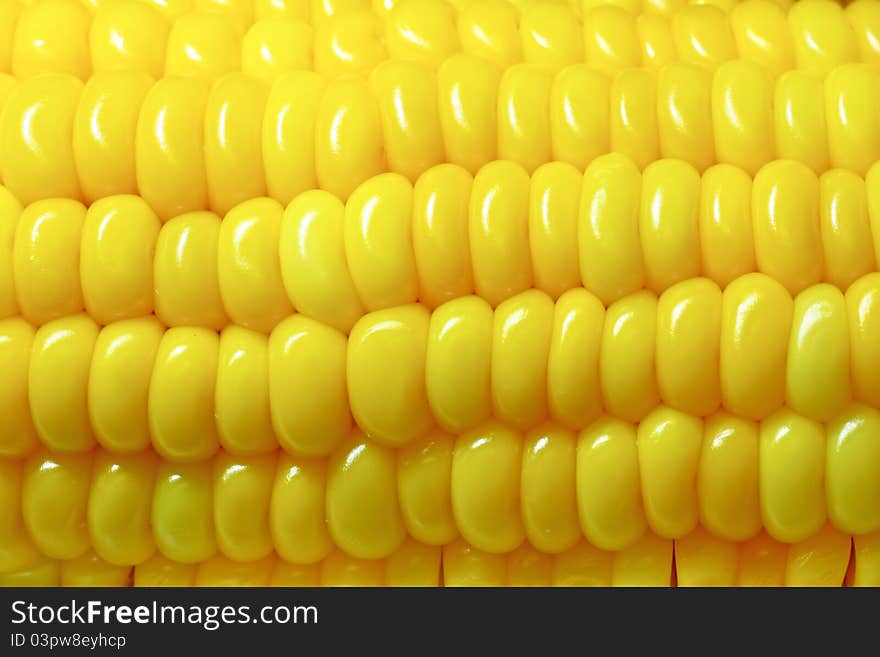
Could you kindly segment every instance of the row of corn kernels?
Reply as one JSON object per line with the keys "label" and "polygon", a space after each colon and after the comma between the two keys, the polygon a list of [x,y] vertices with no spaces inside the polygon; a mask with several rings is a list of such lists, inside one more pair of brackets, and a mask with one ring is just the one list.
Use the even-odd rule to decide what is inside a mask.
{"label": "row of corn kernels", "polygon": [[[556,70],[570,64],[586,62],[608,72],[643,66],[655,68],[677,60],[713,70],[727,60],[742,58],[765,66],[775,75],[796,68],[823,73],[840,64],[859,61],[880,63],[880,8],[868,0],[856,2],[844,11],[835,1],[798,2],[787,12],[775,0],[751,0],[731,6],[729,15],[721,8],[704,4],[680,7],[667,19],[652,14],[634,15],[623,8],[606,4],[586,7],[582,20],[576,8],[560,2],[541,1],[522,8],[505,0],[475,0],[458,11],[444,0],[400,0],[370,12],[369,3],[315,3],[319,12],[332,14],[312,27],[297,7],[254,22],[251,2],[204,2],[194,11],[169,20],[161,11],[169,5],[130,0],[102,1],[93,16],[79,0],[41,0],[25,5],[16,0],[4,0],[0,7],[0,36],[6,36],[6,46],[0,46],[0,70],[24,78],[43,73],[69,73],[85,80],[93,72],[127,70],[155,76],[180,75],[214,78],[238,69],[267,79],[291,69],[314,69],[323,74],[366,73],[386,58],[413,60],[435,68],[449,56],[461,52],[481,57],[502,69],[523,61]],[[260,2],[259,15],[266,16],[272,4]]]}
{"label": "row of corn kernels", "polygon": [[844,580],[849,585],[874,587],[880,579],[880,533],[850,538],[827,526],[804,541],[789,545],[778,542],[763,533],[743,542],[730,542],[714,538],[699,527],[687,536],[672,542],[647,534],[631,548],[614,553],[603,552],[583,542],[558,555],[541,554],[527,544],[504,556],[479,551],[460,540],[444,547],[442,555],[443,581],[448,586],[668,586],[672,584],[680,586],[840,586]]}
{"label": "row of corn kernels", "polygon": [[475,177],[454,164],[431,167],[414,185],[398,174],[380,174],[361,185],[344,204],[326,191],[303,192],[285,208],[274,200],[259,197],[235,206],[222,218],[206,211],[185,213],[163,224],[142,198],[126,195],[107,197],[87,207],[70,199],[46,199],[23,207],[7,190],[0,188],[0,319],[19,314],[34,326],[85,310],[101,325],[154,313],[167,326],[197,326],[218,330],[231,322],[266,334],[295,310],[347,333],[365,313],[419,301],[430,309],[475,293],[493,307],[533,287],[555,298],[582,286],[607,306],[645,287],[657,294],[701,275],[723,288],[743,275],[759,271],[776,280],[792,296],[824,281],[844,291],[879,268],[880,247],[880,165],[872,168],[865,179],[839,169],[817,176],[801,163],[777,160],[761,169],[754,180],[735,167],[719,164],[702,174],[678,160],[659,160],[641,173],[625,157],[614,154],[597,158],[583,174],[564,162],[542,165],[531,177],[515,163],[496,161],[481,168]]}
{"label": "row of corn kernels", "polygon": [[238,453],[282,446],[293,454],[325,455],[350,427],[350,414],[367,433],[388,444],[403,444],[418,437],[436,422],[454,433],[473,428],[493,414],[525,430],[550,417],[575,429],[585,428],[602,410],[638,422],[661,401],[692,415],[708,416],[720,408],[760,421],[784,404],[821,423],[838,415],[852,399],[880,409],[879,368],[880,275],[874,273],[855,282],[845,295],[830,285],[812,286],[793,299],[781,285],[759,273],[734,280],[723,292],[711,280],[694,279],[675,285],[659,297],[646,290],[627,295],[607,308],[583,288],[569,291],[555,304],[543,291],[526,291],[507,300],[495,311],[480,297],[462,297],[431,312],[416,303],[369,313],[357,322],[348,339],[338,330],[299,314],[280,322],[268,335],[231,325],[218,334],[206,328],[182,326],[166,330],[152,317],[114,322],[102,328],[85,314],[59,318],[35,329],[18,317],[2,320],[2,358],[8,374],[0,400],[9,420],[4,433],[5,454],[24,454],[40,441],[54,449],[81,451],[98,442],[116,451],[140,449],[151,441],[166,457],[187,460],[207,457],[221,444]]}
{"label": "row of corn kernels", "polygon": [[37,558],[21,568],[0,574],[0,586],[319,586],[671,586],[841,586],[876,586],[880,581],[880,534],[848,537],[828,527],[803,542],[789,545],[778,542],[763,534],[739,544],[714,538],[698,528],[691,535],[673,542],[646,535],[636,546],[614,553],[601,551],[583,542],[558,555],[542,554],[526,543],[506,556],[479,551],[460,539],[441,548],[423,545],[409,539],[388,559],[362,560],[337,550],[316,564],[291,564],[273,554],[253,562],[235,562],[218,553],[198,565],[174,562],[158,553],[134,567],[113,565],[90,552],[74,559],[60,561]]}
{"label": "row of corn kernels", "polygon": [[[332,18],[348,14],[371,11],[381,18],[386,18],[401,0],[143,0],[157,10],[167,21],[172,22],[185,15],[195,12],[214,13],[232,19],[242,32],[255,22],[267,19],[293,19],[320,26]],[[558,3],[570,6],[578,17],[596,7],[610,6],[624,10],[633,15],[647,14],[668,17],[690,5],[712,5],[729,13],[741,0],[562,0]],[[92,15],[112,4],[117,4],[119,0],[82,0],[83,4]],[[520,14],[535,4],[541,4],[545,0],[509,0]],[[466,10],[476,0],[447,0],[450,8],[457,13]],[[17,0],[17,6],[7,10],[16,14],[24,7],[34,5],[41,0]],[[774,4],[785,10],[790,9],[796,0],[773,0]],[[850,0],[839,0],[841,5],[849,4]]]}
{"label": "row of corn kernels", "polygon": [[185,462],[209,458],[221,445],[238,454],[265,452],[279,445],[294,455],[325,456],[349,434],[353,420],[371,437],[387,445],[405,445],[428,433],[435,424],[455,433],[471,430],[493,416],[525,431],[550,418],[574,429],[586,428],[604,411],[632,422],[643,420],[660,402],[696,416],[708,416],[722,408],[752,420],[765,419],[785,404],[814,421],[827,422],[839,416],[853,400],[880,409],[880,273],[858,280],[845,295],[827,283],[807,288],[793,300],[781,285],[760,273],[737,279],[723,291],[708,279],[688,279],[658,297],[647,291],[632,293],[606,308],[583,288],[566,292],[556,304],[544,293],[533,290],[518,294],[493,310],[483,299],[470,296],[447,303],[432,313],[418,303],[365,314],[347,337],[335,329],[299,314],[284,320],[268,335],[230,325],[219,334],[206,328],[178,327],[165,330],[153,316],[100,326],[85,314],[56,319],[36,330],[19,317],[0,320],[0,358],[6,376],[0,384],[0,406],[6,421],[0,432],[3,454],[24,455],[41,442],[54,451],[83,452],[98,443],[124,453],[153,445],[164,457]]}
{"label": "row of corn kernels", "polygon": [[880,154],[880,72],[863,65],[844,65],[822,79],[795,71],[779,79],[775,87],[761,68],[741,61],[726,63],[713,77],[697,68],[675,65],[655,73],[630,69],[612,80],[585,66],[566,69],[555,77],[525,65],[510,68],[500,78],[490,65],[458,55],[445,63],[437,77],[411,62],[394,61],[379,65],[369,81],[347,77],[328,81],[313,72],[291,73],[270,86],[243,74],[230,74],[215,84],[169,77],[154,84],[146,75],[117,73],[94,76],[86,86],[71,76],[51,75],[5,85],[5,109],[0,116],[0,173],[5,184],[24,204],[53,196],[92,201],[113,194],[141,194],[163,221],[187,211],[210,209],[223,215],[241,201],[268,195],[285,204],[304,191],[319,187],[345,199],[368,178],[389,170],[414,181],[433,166],[448,161],[474,173],[497,157],[521,165],[529,173],[553,159],[584,169],[597,157],[610,152],[626,155],[641,169],[662,157],[680,158],[702,172],[716,162],[736,165],[753,176],[776,156],[801,162],[819,174],[836,167],[865,176]]}
{"label": "row of corn kernels", "polygon": [[158,549],[165,557],[181,563],[199,563],[219,551],[235,561],[251,561],[275,552],[291,563],[308,564],[325,559],[335,546],[357,558],[388,558],[409,537],[428,545],[447,545],[459,536],[478,549],[493,553],[512,552],[526,540],[539,551],[557,555],[585,540],[600,550],[619,551],[636,545],[647,532],[668,539],[684,539],[699,526],[713,536],[726,541],[749,541],[763,529],[778,542],[798,543],[820,533],[827,522],[843,534],[861,536],[880,532],[880,412],[855,404],[826,428],[785,409],[757,425],[720,412],[704,422],[661,406],[637,426],[605,416],[579,434],[549,424],[522,434],[493,420],[457,438],[437,432],[405,448],[391,449],[352,432],[326,460],[295,458],[279,452],[245,457],[221,452],[208,462],[176,463],[154,457],[153,451],[122,455],[98,449],[82,454],[41,451],[24,460],[0,460],[3,475],[0,514],[2,571],[14,570],[37,552],[54,559],[76,558],[92,547],[102,559],[127,566],[143,562]]}
{"label": "row of corn kernels", "polygon": [[[163,586],[273,586],[296,587],[333,586],[438,586],[440,582],[442,548],[425,546],[409,540],[387,559],[375,560],[361,560],[336,550],[318,564],[291,564],[273,554],[256,561],[236,563],[219,553],[197,564],[181,563],[167,559],[158,552],[145,561],[136,565],[117,565],[104,560],[91,551],[73,559],[55,560],[36,555],[19,568],[6,572],[0,572],[0,586],[65,586],[88,587]],[[557,568],[557,586],[584,569]],[[462,576],[474,569],[463,568]],[[652,581],[639,577],[648,585]],[[642,571],[630,572],[630,576]]]}

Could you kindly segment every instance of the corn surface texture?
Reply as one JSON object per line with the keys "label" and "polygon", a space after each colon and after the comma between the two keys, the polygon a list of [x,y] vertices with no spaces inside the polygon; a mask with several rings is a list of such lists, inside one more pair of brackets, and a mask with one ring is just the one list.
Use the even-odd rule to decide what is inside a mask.
{"label": "corn surface texture", "polygon": [[880,586],[880,2],[744,0],[0,0],[0,586]]}

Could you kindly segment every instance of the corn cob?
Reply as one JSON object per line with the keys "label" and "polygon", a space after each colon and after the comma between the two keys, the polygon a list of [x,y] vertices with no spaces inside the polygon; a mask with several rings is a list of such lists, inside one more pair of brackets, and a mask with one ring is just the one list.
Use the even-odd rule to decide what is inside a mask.
{"label": "corn cob", "polygon": [[558,70],[568,64],[587,62],[607,72],[642,66],[657,67],[675,60],[713,68],[737,56],[766,66],[776,75],[793,68],[827,71],[841,63],[860,61],[873,64],[880,60],[877,37],[880,14],[872,2],[857,2],[845,12],[834,2],[800,3],[787,12],[772,0],[749,0],[742,4],[724,2],[725,9],[704,4],[680,5],[669,21],[654,14],[633,15],[624,8],[602,3],[586,6],[581,19],[580,3],[536,2],[521,6],[500,0],[478,0],[460,9],[441,0],[401,0],[390,7],[380,4],[371,11],[369,2],[315,3],[317,12],[314,26],[308,24],[308,10],[292,6],[267,11],[266,3],[196,2],[194,12],[182,13],[168,4],[121,0],[101,3],[93,17],[79,0],[44,0],[21,7],[18,0],[6,0],[0,16],[0,34],[8,35],[7,53],[0,52],[0,70],[23,78],[42,73],[69,73],[85,80],[93,72],[127,70],[153,75],[189,75],[212,78],[238,69],[268,79],[284,71],[313,68],[323,74],[365,73],[387,57],[416,61],[435,67],[450,55],[462,52],[483,57],[502,69],[522,61]]}
{"label": "corn cob", "polygon": [[[433,90],[414,81],[455,52],[449,24],[439,18],[413,40],[406,19],[454,15],[440,3],[412,2],[390,8],[383,45],[397,61],[379,67],[365,88],[380,129],[348,133],[354,166],[329,167],[340,201],[320,191],[301,196],[295,227],[337,217],[285,268],[289,212],[268,198],[236,203],[266,193],[269,167],[258,143],[270,92],[251,75],[229,75],[213,88],[171,77],[166,88],[203,106],[171,132],[192,156],[204,146],[202,186],[189,190],[167,177],[158,215],[140,198],[111,196],[135,168],[80,184],[82,163],[115,150],[92,138],[45,139],[59,153],[53,175],[72,199],[44,201],[39,186],[25,211],[9,193],[0,197],[0,246],[12,255],[0,281],[0,363],[12,374],[0,389],[0,410],[12,409],[0,467],[0,584],[394,585],[684,585],[877,583],[880,568],[880,417],[876,368],[877,231],[872,196],[873,118],[852,115],[872,92],[866,68],[835,68],[817,89],[846,125],[838,131],[814,112],[805,125],[827,128],[828,144],[790,140],[805,162],[762,163],[760,120],[753,143],[728,140],[745,171],[719,166],[714,197],[699,176],[713,162],[657,162],[642,124],[622,137],[635,164],[618,155],[599,158],[583,177],[571,164],[547,164],[534,134],[497,134],[498,152],[516,159],[481,168],[438,167],[418,197],[420,178],[438,153],[400,118],[400,63],[415,59],[407,105],[411,117],[435,112]],[[556,30],[576,14],[538,4],[523,11],[519,27],[525,60],[515,85],[551,97],[543,66],[552,72],[577,59],[579,33]],[[718,81],[726,69],[724,14],[699,7],[672,20],[673,54],[689,65],[688,53],[673,41],[685,35]],[[795,59],[820,76],[856,50],[815,36],[798,20],[844,14],[818,4],[789,14],[793,32],[817,51]],[[144,74],[115,77],[123,120],[113,125],[114,143],[142,145],[130,127],[143,119],[151,82]],[[245,3],[180,18],[172,32],[193,17],[222,27],[249,24],[252,8]],[[55,78],[65,90],[62,114],[78,116],[83,107],[73,78]],[[451,191],[441,213],[454,219],[433,234],[437,190],[446,181]],[[315,116],[332,88],[316,76],[306,113]],[[321,148],[311,147],[295,175],[316,179]],[[817,97],[814,81],[782,76],[794,95]],[[379,144],[378,167],[402,172],[369,180],[371,144]],[[732,224],[717,221],[721,181],[735,181],[724,202]],[[222,132],[230,115],[257,118],[237,134]],[[154,158],[167,144],[158,148],[114,158],[124,165]],[[732,236],[745,262],[721,257],[720,244]],[[214,48],[208,65],[233,70],[229,53]],[[621,112],[644,112],[638,83]],[[541,114],[507,104],[512,127],[518,114],[541,124]],[[699,277],[711,252],[722,283]],[[18,100],[14,80],[4,79],[0,91]],[[77,200],[108,197],[87,211]],[[174,246],[181,261],[162,268]],[[119,264],[130,253],[144,267]],[[310,142],[317,118],[301,130]],[[684,137],[672,149],[695,146]]]}

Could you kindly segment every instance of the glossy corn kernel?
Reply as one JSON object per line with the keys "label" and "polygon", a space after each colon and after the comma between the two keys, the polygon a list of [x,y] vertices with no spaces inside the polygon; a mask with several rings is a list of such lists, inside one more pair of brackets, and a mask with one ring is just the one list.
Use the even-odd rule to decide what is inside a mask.
{"label": "glossy corn kernel", "polygon": [[79,200],[82,194],[76,168],[73,144],[74,119],[83,89],[83,83],[72,75],[52,74],[31,78],[16,85],[7,97],[0,121],[0,167],[5,185],[24,203],[56,196]]}
{"label": "glossy corn kernel", "polygon": [[151,523],[158,553],[175,562],[185,564],[196,564],[206,560],[216,552],[217,548],[213,519],[211,476],[211,463],[177,464],[162,461],[157,470],[151,509]]}
{"label": "glossy corn kernel", "polygon": [[217,330],[225,326],[228,320],[223,304],[218,273],[221,221],[215,214],[207,212],[192,212],[175,217],[160,230],[156,243],[153,270],[155,315],[167,326],[195,325]]}
{"label": "glossy corn kernel", "polygon": [[126,566],[117,566],[105,561],[93,553],[88,553],[80,557],[63,561],[60,567],[61,571],[60,585],[64,587],[126,587],[131,585],[131,568]]}
{"label": "glossy corn kernel", "polygon": [[397,481],[400,509],[408,534],[418,541],[428,545],[444,545],[459,535],[453,514],[451,496],[451,475],[454,441],[453,436],[437,431],[397,452]]}
{"label": "glossy corn kernel", "polygon": [[105,197],[118,194],[136,194],[138,190],[135,148],[137,125],[141,109],[153,82],[150,76],[139,71],[115,70],[96,73],[84,84],[74,119],[72,142],[77,174],[85,201],[90,203]]}
{"label": "glossy corn kernel", "polygon": [[630,546],[644,534],[647,525],[641,501],[636,430],[631,424],[610,417],[602,418],[580,433],[578,437],[576,457],[576,477],[578,512],[583,533],[593,545],[603,549],[620,549]]}
{"label": "glossy corn kernel", "polygon": [[366,441],[362,433],[355,432],[341,443],[328,462],[326,493],[326,517],[328,529],[336,544],[348,554],[363,559],[373,559],[388,556],[401,544],[406,534],[399,507],[395,472],[396,464],[393,451],[386,447]]}
{"label": "glossy corn kernel", "polygon": [[326,557],[334,545],[325,521],[327,473],[326,461],[298,459],[282,455],[278,460],[271,496],[269,517],[272,542],[279,556],[288,561],[297,564],[313,564]]}
{"label": "glossy corn kernel", "polygon": [[137,179],[139,193],[164,221],[184,212],[206,209],[208,200],[203,129],[209,89],[208,84],[177,77],[166,77],[157,82],[146,95],[139,116],[136,130],[135,147]]}
{"label": "glossy corn kernel", "polygon": [[430,317],[424,307],[415,304],[370,313],[356,324],[349,339],[346,374],[352,413],[359,426],[369,435],[386,444],[397,446],[412,441],[425,433],[431,427],[432,419],[425,386],[425,357]]}
{"label": "glossy corn kernel", "polygon": [[161,77],[165,70],[165,54],[170,26],[168,21],[162,14],[159,5],[133,0],[122,0],[118,2],[102,4],[94,14],[89,35],[89,46],[93,71],[97,73],[120,71],[146,73],[155,78]]}
{"label": "glossy corn kernel", "polygon": [[34,425],[45,447],[62,452],[85,452],[95,445],[95,437],[88,413],[87,392],[90,365],[99,330],[93,319],[86,315],[80,314],[52,321],[41,327],[34,335],[28,378],[28,397]]}
{"label": "glossy corn kernel", "polygon": [[213,412],[219,356],[219,340],[217,334],[209,330],[179,327],[166,330],[159,345],[149,387],[148,404],[150,428],[154,446],[160,454],[173,460],[192,461],[208,458],[219,448],[218,430]]}
{"label": "glossy corn kernel", "polygon": [[97,454],[93,465],[92,478],[87,515],[93,547],[98,557],[112,564],[126,566],[141,563],[151,556],[155,550],[151,521],[151,500],[157,464],[154,454],[149,452],[129,455],[116,455],[102,450]]}
{"label": "glossy corn kernel", "polygon": [[[89,415],[96,439],[101,445],[112,452],[125,453],[137,452],[150,445],[151,433],[149,424],[148,395],[153,368],[162,338],[163,328],[153,316],[116,322],[103,328],[99,334],[94,346],[86,393]],[[121,387],[128,392],[124,395],[117,394]]]}
{"label": "glossy corn kernel", "polygon": [[34,454],[24,463],[21,490],[21,506],[24,523],[36,546],[42,554],[55,559],[70,559],[83,555],[90,546],[87,514],[93,463],[93,454],[53,454],[41,451]]}
{"label": "glossy corn kernel", "polygon": [[11,44],[11,61],[6,64],[11,65],[9,69],[16,77],[25,78],[47,73],[69,73],[85,80],[91,72],[92,66],[90,59],[89,32],[91,18],[84,4],[75,0],[44,0],[25,5],[19,14]]}
{"label": "glossy corn kernel", "polygon": [[154,306],[153,293],[153,265],[160,224],[152,209],[138,196],[117,196],[103,199],[91,205],[83,222],[79,256],[80,280],[85,307],[90,315],[102,324],[127,319],[135,319],[151,313]]}
{"label": "glossy corn kernel", "polygon": [[208,80],[213,80],[225,73],[237,70],[240,66],[241,32],[240,27],[227,17],[217,13],[197,10],[175,20],[168,34],[165,55],[165,76],[183,76]]}

